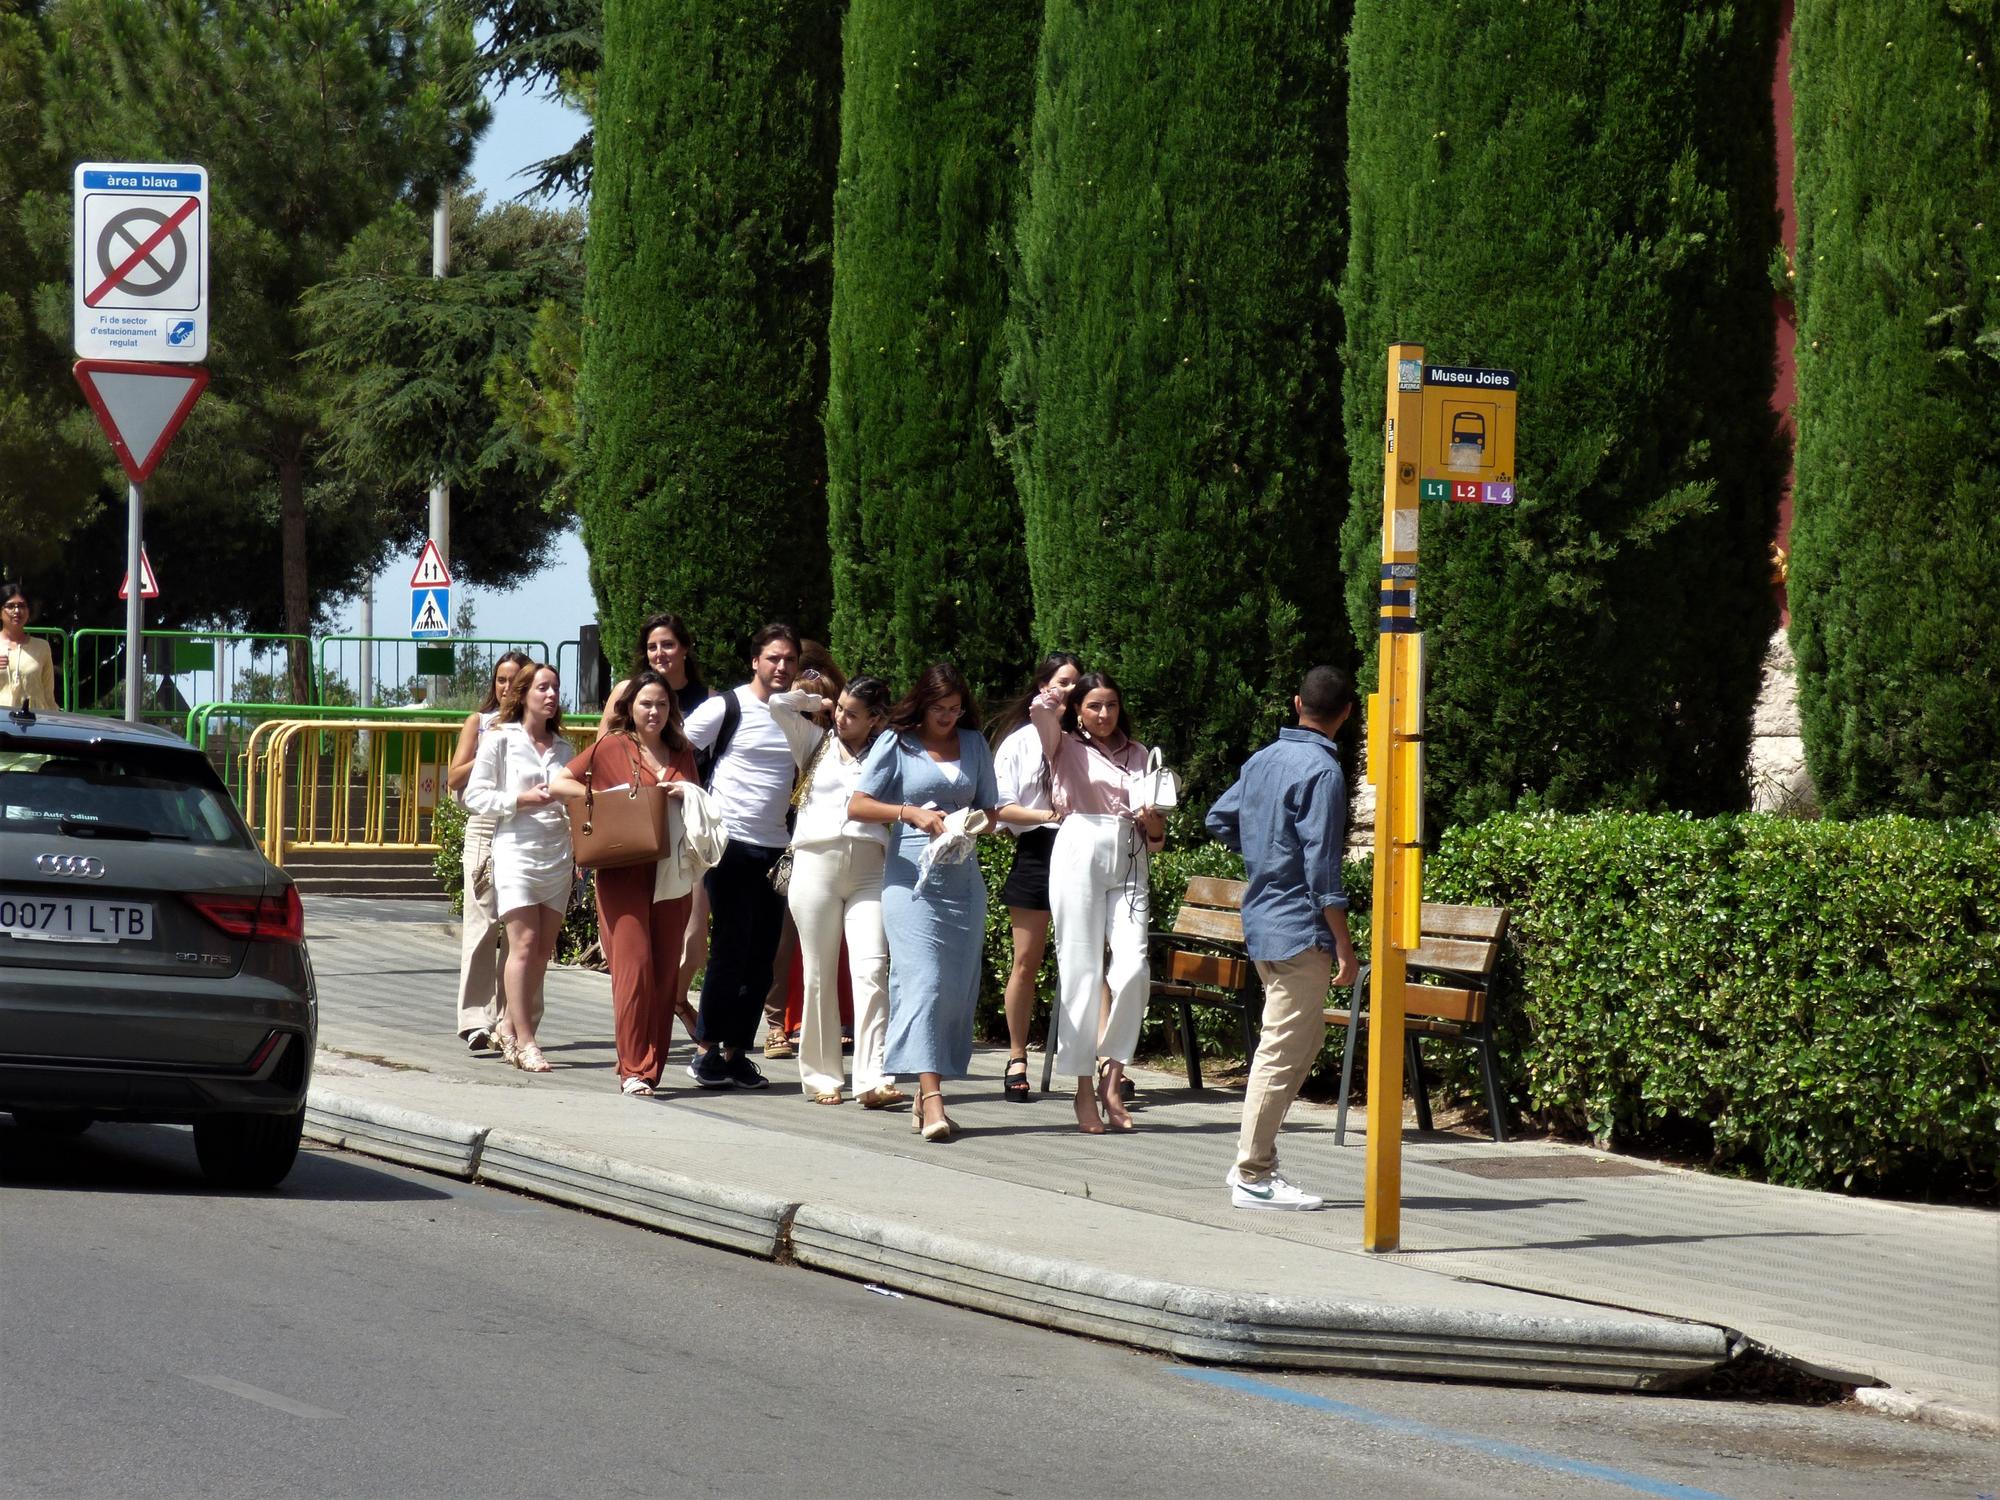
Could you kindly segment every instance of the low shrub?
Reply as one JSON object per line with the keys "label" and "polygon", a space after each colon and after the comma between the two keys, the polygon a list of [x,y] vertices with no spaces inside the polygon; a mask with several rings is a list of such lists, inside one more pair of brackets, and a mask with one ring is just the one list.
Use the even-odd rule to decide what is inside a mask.
{"label": "low shrub", "polygon": [[1625,1143],[1666,1142],[1705,1149],[1712,1165],[1803,1188],[1991,1194],[2000,1161],[2000,819],[1927,822],[1895,816],[1844,823],[1747,816],[1709,819],[1608,813],[1569,817],[1508,815],[1446,833],[1426,875],[1429,899],[1507,905],[1512,912],[1499,1019],[1504,1078],[1511,1094],[1554,1127]]}

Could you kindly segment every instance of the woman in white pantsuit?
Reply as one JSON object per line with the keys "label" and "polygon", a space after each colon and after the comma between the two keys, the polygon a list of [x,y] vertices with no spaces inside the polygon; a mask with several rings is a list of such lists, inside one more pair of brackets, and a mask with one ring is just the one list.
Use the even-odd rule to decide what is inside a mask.
{"label": "woman in white pantsuit", "polygon": [[[843,1066],[838,991],[839,963],[844,939],[853,995],[853,1087],[864,1108],[881,1109],[908,1098],[882,1070],[888,1020],[888,953],[880,900],[888,840],[887,827],[849,820],[848,807],[872,742],[886,722],[891,693],[881,680],[862,676],[840,692],[833,710],[834,727],[809,765],[810,780],[798,807],[788,901],[800,939],[803,997],[799,1060],[801,1086],[806,1096],[823,1105],[842,1102]],[[816,710],[825,701],[812,693],[775,693],[769,703],[773,716],[790,737],[792,721]]]}
{"label": "woman in white pantsuit", "polygon": [[544,980],[571,894],[575,862],[566,811],[549,786],[552,775],[576,756],[573,747],[560,736],[559,678],[551,666],[531,662],[518,669],[496,721],[479,746],[464,797],[467,809],[497,818],[492,847],[494,906],[506,928],[508,951],[504,974],[508,1059],[526,1072],[551,1070],[536,1041]]}
{"label": "woman in white pantsuit", "polygon": [[[1051,801],[1061,820],[1050,857],[1049,890],[1058,965],[1061,1012],[1055,1069],[1077,1078],[1075,1109],[1078,1127],[1086,1135],[1134,1128],[1119,1091],[1125,1068],[1136,1048],[1148,991],[1149,853],[1163,847],[1165,823],[1158,809],[1132,806],[1131,782],[1146,766],[1148,749],[1132,737],[1121,691],[1107,673],[1085,673],[1065,695],[1044,692],[1030,709],[1050,768]],[[1093,1061],[1099,1053],[1107,1060],[1092,1088]],[[1109,1013],[1103,1014],[1103,989],[1109,987]]]}

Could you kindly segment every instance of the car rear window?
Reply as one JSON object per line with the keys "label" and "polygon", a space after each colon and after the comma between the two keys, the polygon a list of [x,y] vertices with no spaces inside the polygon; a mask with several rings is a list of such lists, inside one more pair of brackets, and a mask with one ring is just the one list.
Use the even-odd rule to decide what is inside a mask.
{"label": "car rear window", "polygon": [[202,759],[191,753],[92,745],[0,752],[0,832],[61,832],[84,837],[163,839],[210,847],[251,847],[248,831]]}

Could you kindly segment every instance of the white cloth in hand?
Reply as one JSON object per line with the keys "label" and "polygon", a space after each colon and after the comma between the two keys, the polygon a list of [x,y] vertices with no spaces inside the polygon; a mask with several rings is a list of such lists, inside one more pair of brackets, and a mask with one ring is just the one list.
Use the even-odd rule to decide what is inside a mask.
{"label": "white cloth in hand", "polygon": [[991,821],[985,812],[976,808],[963,808],[946,815],[942,832],[928,841],[919,858],[917,884],[920,888],[934,869],[940,866],[961,863],[974,855],[977,837],[990,829]]}

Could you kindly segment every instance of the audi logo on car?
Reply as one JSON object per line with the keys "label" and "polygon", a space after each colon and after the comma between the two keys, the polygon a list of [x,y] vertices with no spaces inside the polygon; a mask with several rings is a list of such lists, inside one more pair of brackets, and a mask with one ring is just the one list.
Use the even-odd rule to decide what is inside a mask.
{"label": "audi logo on car", "polygon": [[94,856],[50,853],[41,853],[34,859],[35,868],[43,874],[92,879],[100,879],[105,875],[105,868],[101,860]]}

